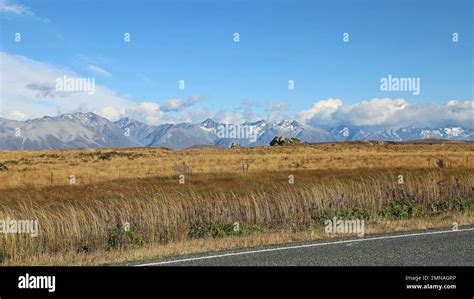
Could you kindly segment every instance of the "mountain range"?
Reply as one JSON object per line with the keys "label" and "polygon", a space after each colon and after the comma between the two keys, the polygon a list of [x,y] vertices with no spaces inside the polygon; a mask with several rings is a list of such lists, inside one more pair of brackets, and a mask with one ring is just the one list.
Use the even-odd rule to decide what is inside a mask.
{"label": "mountain range", "polygon": [[[84,113],[76,112],[53,117],[46,116],[42,118],[20,121],[10,120],[0,117],[0,150],[28,150],[51,149],[95,148],[116,147],[140,147],[155,146],[178,150],[200,145],[210,145],[222,147],[228,147],[233,143],[243,146],[267,146],[275,136],[293,137],[309,143],[323,142],[369,140],[404,141],[426,139],[461,140],[474,141],[474,129],[451,126],[435,129],[411,127],[381,130],[345,127],[339,127],[325,130],[295,121],[284,120],[276,122],[262,120],[254,122],[248,122],[238,125],[232,125],[219,123],[211,119],[195,124],[188,123],[168,124],[153,126],[128,118],[124,118],[114,122],[91,112]],[[251,131],[251,138],[238,138],[249,137]]]}

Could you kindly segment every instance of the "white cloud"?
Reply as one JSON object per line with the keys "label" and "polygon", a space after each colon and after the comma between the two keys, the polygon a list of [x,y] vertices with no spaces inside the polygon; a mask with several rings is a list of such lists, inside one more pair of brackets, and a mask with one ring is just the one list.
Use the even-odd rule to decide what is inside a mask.
{"label": "white cloud", "polygon": [[333,122],[332,118],[332,114],[336,112],[342,104],[342,101],[339,99],[332,99],[322,100],[313,104],[309,109],[302,111],[296,114],[295,118],[299,121],[304,123],[311,122],[315,120],[329,124]]}
{"label": "white cloud", "polygon": [[474,116],[473,101],[459,102],[451,100],[444,105],[439,105],[432,103],[409,103],[403,99],[375,98],[370,100],[359,103],[347,105],[343,105],[342,101],[330,99],[317,102],[309,109],[298,113],[299,120],[315,126],[326,128],[341,126],[346,126],[366,128],[397,128],[411,126],[435,128],[445,126],[461,126],[469,128],[473,128]]}
{"label": "white cloud", "polygon": [[151,102],[140,102],[142,103],[130,104],[126,107],[118,108],[110,106],[104,107],[98,110],[92,111],[110,120],[115,121],[125,117],[129,117],[135,120],[145,123],[153,125],[157,125],[165,123],[175,123],[179,120],[166,114],[161,108],[158,104]]}
{"label": "white cloud", "polygon": [[214,119],[214,114],[215,112],[209,109],[204,108],[200,107],[196,107],[195,109],[191,110],[185,110],[181,112],[176,120],[176,122],[180,122],[197,123],[201,122],[209,118]]}
{"label": "white cloud", "polygon": [[357,126],[380,126],[392,121],[393,116],[398,112],[406,108],[408,104],[402,99],[398,99],[392,100],[388,98],[380,99],[375,98],[371,100],[351,105],[345,106],[341,105],[335,113],[335,117],[341,120],[345,120],[346,119],[351,121],[352,125]]}
{"label": "white cloud", "polygon": [[104,86],[96,84],[94,94],[90,95],[86,92],[69,92],[57,91],[55,80],[64,76],[73,77],[80,77],[75,73],[66,69],[29,59],[25,57],[0,52],[1,72],[0,80],[1,94],[0,116],[12,119],[28,119],[42,117],[46,115],[53,116],[59,112],[64,113],[75,111],[94,112],[111,120],[116,120],[122,117],[128,116],[140,121],[151,124],[174,123],[180,120],[183,116],[171,116],[166,113],[180,111],[195,104],[204,98],[197,96],[193,96],[186,100],[174,99],[167,102],[163,107],[150,101],[137,103],[119,95],[112,90]]}
{"label": "white cloud", "polygon": [[237,113],[233,111],[226,109],[222,109],[218,111],[217,111],[212,118],[213,119],[218,122],[232,124],[240,124],[246,121],[244,117],[241,113]]}
{"label": "white cloud", "polygon": [[55,90],[55,80],[64,76],[73,77],[79,77],[75,72],[48,64],[29,59],[25,57],[0,52],[1,71],[0,84],[2,86],[0,98],[2,103],[0,114],[6,117],[10,111],[19,111],[25,114],[29,118],[42,117],[45,115],[55,115],[57,111],[69,112],[76,110],[80,107],[86,107],[92,111],[98,111],[105,107],[126,107],[130,105],[129,101],[119,96],[112,90],[104,86],[96,85],[94,94],[90,95],[86,92],[59,92]]}
{"label": "white cloud", "polygon": [[253,111],[254,107],[259,105],[256,101],[248,99],[242,99],[240,103],[241,106],[243,111],[242,113],[242,117],[247,121],[251,122],[260,120],[266,118],[259,115]]}
{"label": "white cloud", "polygon": [[23,5],[19,4],[8,3],[10,2],[5,0],[0,0],[0,12],[7,14],[13,14],[21,16],[22,15],[33,15],[33,12],[27,7]]}
{"label": "white cloud", "polygon": [[115,108],[111,106],[107,106],[102,108],[95,112],[98,114],[112,121],[115,121],[121,118],[123,114],[123,110]]}
{"label": "white cloud", "polygon": [[174,112],[181,111],[199,102],[204,100],[204,98],[202,97],[197,96],[193,96],[185,100],[177,99],[172,99],[166,102],[161,109],[165,112],[169,112],[174,111]]}
{"label": "white cloud", "polygon": [[61,91],[57,91],[56,89],[55,82],[37,82],[29,84],[25,86],[31,90],[36,91],[37,91],[36,98],[53,98],[58,96],[61,97],[67,96],[67,93]]}
{"label": "white cloud", "polygon": [[111,77],[112,75],[111,73],[102,68],[91,64],[87,66],[87,70],[88,70],[93,73],[104,77]]}
{"label": "white cloud", "polygon": [[172,118],[167,117],[163,111],[162,112],[158,104],[151,102],[143,102],[138,104],[137,104],[130,107],[126,108],[123,114],[124,116],[128,116],[136,120],[150,124],[155,125],[168,122],[174,122]]}
{"label": "white cloud", "polygon": [[274,103],[276,104],[271,104],[266,107],[265,110],[267,114],[267,120],[272,121],[277,121],[288,118],[287,117],[285,113],[288,111],[288,104],[284,103]]}
{"label": "white cloud", "polygon": [[52,21],[48,18],[45,18],[37,16],[30,8],[21,4],[11,3],[10,1],[4,0],[0,0],[0,13],[3,14],[6,18],[10,18],[10,16],[27,17],[33,18],[35,20],[42,22],[46,24],[50,23]]}
{"label": "white cloud", "polygon": [[14,120],[22,121],[27,119],[27,115],[24,113],[20,111],[11,111],[7,113],[6,118]]}
{"label": "white cloud", "polygon": [[272,104],[266,107],[266,111],[269,112],[283,112],[288,110],[288,104],[284,103],[275,103],[277,104]]}

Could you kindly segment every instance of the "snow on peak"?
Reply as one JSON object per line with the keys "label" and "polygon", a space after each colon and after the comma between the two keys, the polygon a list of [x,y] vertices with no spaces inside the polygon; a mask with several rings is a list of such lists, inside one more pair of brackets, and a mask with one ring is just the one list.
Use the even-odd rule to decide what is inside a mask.
{"label": "snow on peak", "polygon": [[461,127],[453,127],[449,128],[448,126],[448,128],[444,128],[444,130],[443,130],[445,134],[451,137],[456,137],[461,135],[464,131]]}

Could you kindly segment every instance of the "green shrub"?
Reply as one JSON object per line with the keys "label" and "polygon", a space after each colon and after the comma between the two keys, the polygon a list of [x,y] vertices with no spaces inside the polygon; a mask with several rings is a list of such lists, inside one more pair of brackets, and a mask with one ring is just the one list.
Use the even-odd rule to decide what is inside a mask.
{"label": "green shrub", "polygon": [[457,211],[463,212],[472,211],[474,210],[474,202],[472,198],[464,197],[460,197],[462,198],[456,198],[456,200],[454,202],[454,210]]}
{"label": "green shrub", "polygon": [[415,217],[422,215],[422,210],[417,204],[412,201],[404,199],[406,200],[400,200],[391,202],[389,206],[381,210],[379,213],[380,216],[388,218],[401,219],[405,219]]}
{"label": "green shrub", "polygon": [[449,204],[447,201],[443,201],[441,200],[432,203],[429,208],[429,212],[432,213],[441,213],[449,210]]}
{"label": "green shrub", "polygon": [[7,261],[8,255],[6,253],[0,253],[0,263],[3,263],[6,259]]}
{"label": "green shrub", "polygon": [[127,231],[122,227],[117,227],[109,232],[107,235],[107,240],[105,245],[105,249],[109,251],[114,249],[133,248],[140,248],[143,244],[140,234],[137,230],[132,227]]}
{"label": "green shrub", "polygon": [[324,225],[324,222],[329,219],[333,219],[335,217],[339,219],[347,219],[347,220],[351,219],[368,220],[371,218],[372,214],[368,209],[359,207],[353,207],[342,210],[328,210],[316,215],[311,216],[313,224],[318,225]]}
{"label": "green shrub", "polygon": [[112,157],[111,153],[101,153],[98,157],[97,159],[100,160],[104,161],[108,160],[107,161],[112,159]]}
{"label": "green shrub", "polygon": [[213,222],[205,224],[199,223],[193,224],[190,228],[188,234],[188,238],[192,239],[195,238],[200,238],[209,237],[216,238],[234,236],[241,236],[263,231],[263,229],[256,225],[239,225],[237,230],[233,228],[235,228],[234,223],[224,223]]}

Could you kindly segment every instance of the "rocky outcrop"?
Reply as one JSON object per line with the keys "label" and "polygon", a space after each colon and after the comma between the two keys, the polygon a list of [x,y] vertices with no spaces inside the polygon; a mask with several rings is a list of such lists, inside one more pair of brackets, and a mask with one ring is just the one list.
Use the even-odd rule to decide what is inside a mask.
{"label": "rocky outcrop", "polygon": [[299,139],[287,137],[279,136],[277,136],[273,138],[274,139],[270,142],[270,146],[279,146],[290,145],[294,145],[301,144],[301,142]]}
{"label": "rocky outcrop", "polygon": [[230,146],[230,148],[242,148],[242,146],[240,144],[236,143],[232,143]]}

